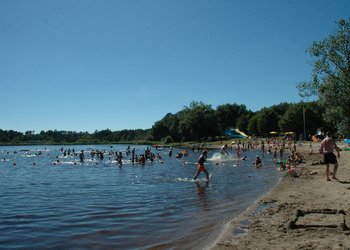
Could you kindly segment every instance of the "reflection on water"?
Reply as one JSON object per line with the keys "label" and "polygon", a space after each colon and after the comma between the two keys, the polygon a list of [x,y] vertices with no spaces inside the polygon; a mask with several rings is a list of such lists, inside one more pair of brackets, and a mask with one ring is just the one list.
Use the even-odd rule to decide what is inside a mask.
{"label": "reflection on water", "polygon": [[203,207],[205,211],[209,211],[210,209],[210,208],[206,194],[206,190],[208,186],[209,188],[209,182],[207,181],[206,180],[204,184],[202,184],[197,181],[195,181],[195,182],[197,186],[197,192],[199,200],[202,204]]}
{"label": "reflection on water", "polygon": [[[220,226],[239,213],[276,183],[279,174],[269,157],[264,157],[264,167],[258,170],[250,165],[257,152],[246,152],[247,161],[213,158],[215,151],[209,152],[210,161],[205,162],[211,177],[210,182],[205,182],[205,175],[201,174],[195,182],[192,178],[196,172],[196,163],[199,153],[191,151],[188,157],[179,158],[169,158],[167,150],[158,151],[151,149],[155,153],[159,153],[163,160],[155,160],[144,165],[133,164],[126,155],[126,145],[92,145],[90,146],[74,146],[75,153],[84,150],[85,158],[81,163],[78,155],[64,155],[59,146],[0,147],[0,226],[0,246],[4,249],[30,248],[35,249],[53,248],[60,249],[131,249],[154,248],[163,249],[176,248],[180,249],[200,248],[199,242],[206,244]],[[123,151],[123,161],[121,167],[115,160],[115,151]],[[95,157],[91,158],[90,153],[94,150],[105,151],[103,159]],[[143,154],[147,146],[131,146],[138,155]],[[72,150],[73,146],[63,147]]]}

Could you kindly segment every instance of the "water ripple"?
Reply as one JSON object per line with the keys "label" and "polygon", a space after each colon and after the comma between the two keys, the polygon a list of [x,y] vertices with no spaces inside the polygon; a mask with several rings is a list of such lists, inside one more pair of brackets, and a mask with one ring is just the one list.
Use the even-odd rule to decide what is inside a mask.
{"label": "water ripple", "polygon": [[[15,151],[20,152],[21,147],[0,147],[0,159],[7,159],[0,162],[0,232],[0,248],[7,249],[182,249],[194,248],[193,242],[205,241],[217,228],[242,211],[254,200],[276,183],[278,174],[274,168],[266,168],[259,171],[244,162],[238,167],[231,167],[229,161],[219,166],[209,161],[206,166],[211,174],[211,183],[206,183],[204,174],[195,182],[192,178],[196,170],[196,160],[200,154],[191,152],[185,161],[173,158],[169,159],[166,151],[160,151],[164,159],[164,163],[154,162],[142,166],[125,161],[122,167],[118,167],[110,160],[89,160],[81,164],[76,157],[60,157],[61,165],[51,164],[62,154],[58,146],[46,146],[45,154],[37,157],[38,146],[33,147],[27,146],[27,155],[16,154]],[[111,150],[107,144],[96,146],[74,146],[76,151],[83,150],[90,153],[90,147],[102,150]],[[115,150],[125,150],[123,145],[114,145]],[[135,146],[139,154],[146,146]],[[256,157],[253,152],[246,157]]]}

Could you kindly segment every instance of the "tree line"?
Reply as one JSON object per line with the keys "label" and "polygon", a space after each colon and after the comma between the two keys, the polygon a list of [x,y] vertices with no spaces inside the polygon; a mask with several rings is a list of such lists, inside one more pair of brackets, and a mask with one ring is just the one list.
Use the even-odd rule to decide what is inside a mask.
{"label": "tree line", "polygon": [[334,125],[326,123],[323,118],[324,108],[317,102],[283,103],[276,105],[253,112],[244,105],[234,104],[226,104],[220,105],[215,109],[210,105],[200,102],[194,101],[175,114],[170,113],[166,114],[163,118],[155,123],[150,129],[145,129],[112,131],[108,129],[97,131],[93,133],[85,132],[63,131],[54,130],[42,131],[39,134],[34,131],[27,131],[23,133],[11,130],[0,130],[0,143],[4,144],[27,143],[46,143],[57,144],[68,143],[77,144],[100,143],[126,143],[130,142],[151,143],[166,143],[196,141],[208,141],[222,139],[225,137],[224,131],[229,128],[238,128],[251,136],[262,137],[269,136],[270,131],[292,131],[299,135],[304,133],[304,122],[303,118],[305,113],[306,135],[315,133],[316,129],[321,127],[325,129],[331,128]]}
{"label": "tree line", "polygon": [[23,133],[12,130],[0,130],[0,144],[69,144],[91,144],[112,143],[137,142],[144,143],[149,140],[149,129],[143,130],[142,129],[130,130],[112,131],[108,129],[103,130],[92,133],[86,132],[64,131],[53,130],[43,131],[39,133],[35,133],[35,131],[27,131]]}
{"label": "tree line", "polygon": [[[272,131],[277,132],[294,132],[297,136],[305,134],[307,135],[314,135],[317,129],[329,130],[334,126],[330,123],[327,123],[323,118],[324,108],[317,102],[283,103],[264,108],[258,111],[253,112],[244,105],[234,104],[227,104],[219,105],[215,110],[209,105],[199,102],[192,102],[189,106],[184,108],[175,114],[168,113],[159,121],[154,124],[151,129],[151,135],[154,140],[166,142],[203,141],[213,140],[224,137],[224,131],[229,128],[237,128],[249,135],[256,137],[268,137]],[[305,131],[304,128],[304,121],[305,123]]]}

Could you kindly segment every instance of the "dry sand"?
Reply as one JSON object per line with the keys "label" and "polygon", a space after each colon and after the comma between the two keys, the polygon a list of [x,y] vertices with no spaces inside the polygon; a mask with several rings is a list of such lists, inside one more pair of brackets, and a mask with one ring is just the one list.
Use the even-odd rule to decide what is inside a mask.
{"label": "dry sand", "polygon": [[337,175],[338,180],[326,181],[325,166],[320,164],[316,165],[323,157],[318,153],[319,143],[312,146],[314,154],[310,154],[311,150],[309,144],[297,147],[297,151],[302,152],[306,156],[305,163],[297,165],[298,178],[289,177],[282,177],[281,181],[266,195],[259,200],[236,219],[227,224],[227,228],[212,248],[216,250],[233,249],[350,249],[350,151],[340,151],[341,156],[338,160],[339,164]]}

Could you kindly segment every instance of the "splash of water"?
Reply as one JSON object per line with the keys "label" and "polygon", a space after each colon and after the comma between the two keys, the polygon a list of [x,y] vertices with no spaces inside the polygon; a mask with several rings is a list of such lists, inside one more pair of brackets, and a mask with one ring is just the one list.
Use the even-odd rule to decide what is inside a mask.
{"label": "splash of water", "polygon": [[230,161],[234,161],[239,160],[232,155],[224,155],[220,153],[214,153],[211,157],[206,160],[211,161],[217,162]]}

